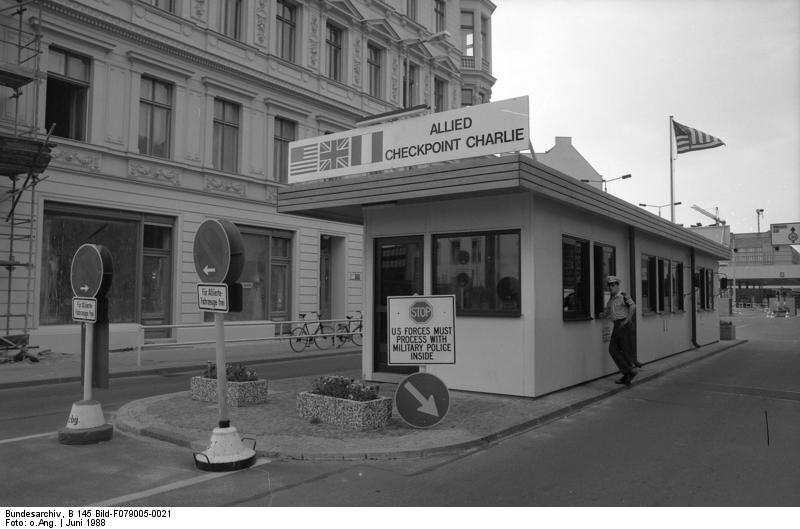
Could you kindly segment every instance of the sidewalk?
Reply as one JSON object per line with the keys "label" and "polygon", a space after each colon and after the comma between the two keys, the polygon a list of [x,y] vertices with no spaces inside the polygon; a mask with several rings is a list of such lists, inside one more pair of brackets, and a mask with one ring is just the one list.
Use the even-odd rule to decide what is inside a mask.
{"label": "sidewalk", "polygon": [[[435,454],[457,453],[477,448],[571,414],[621,391],[635,391],[637,386],[671,371],[742,344],[746,339],[719,342],[646,364],[640,371],[631,389],[615,384],[616,374],[537,398],[528,398],[458,391],[450,391],[450,409],[442,422],[431,429],[414,429],[405,424],[395,409],[387,427],[379,431],[349,432],[329,424],[313,424],[296,413],[296,393],[309,389],[313,376],[269,381],[269,400],[266,404],[240,408],[231,407],[229,418],[241,437],[255,439],[257,455],[274,459],[326,460],[409,459]],[[219,420],[217,404],[190,400],[187,376],[187,391],[141,399],[122,406],[111,420],[118,431],[156,438],[199,452],[207,450],[212,432]],[[138,366],[135,352],[110,353],[110,370],[113,376],[133,376],[147,373],[199,369],[215,355],[213,348],[206,350],[190,349],[149,351]],[[80,358],[63,358],[55,356],[36,364],[21,363],[0,365],[0,388],[77,379],[80,368]],[[229,347],[228,361],[264,362],[315,354],[331,355],[353,353],[357,349],[320,351],[310,350],[297,354],[276,346],[266,348],[262,345]],[[394,397],[396,384],[381,383],[381,395]],[[345,375],[360,379],[360,372],[354,371]],[[258,370],[268,373],[268,366]]]}

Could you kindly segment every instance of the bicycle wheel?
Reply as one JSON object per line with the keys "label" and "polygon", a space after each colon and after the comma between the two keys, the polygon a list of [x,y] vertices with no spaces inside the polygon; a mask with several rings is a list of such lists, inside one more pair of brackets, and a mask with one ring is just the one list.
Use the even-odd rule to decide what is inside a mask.
{"label": "bicycle wheel", "polygon": [[363,337],[361,331],[361,325],[354,330],[352,335],[350,335],[350,338],[355,345],[360,347],[361,346],[362,346],[363,341]]}
{"label": "bicycle wheel", "polygon": [[292,334],[289,340],[290,345],[291,349],[295,352],[299,352],[303,350],[309,346],[310,339],[306,330],[302,327],[297,327],[292,330]]}
{"label": "bicycle wheel", "polygon": [[349,336],[347,334],[347,326],[341,323],[337,325],[336,336],[334,337],[334,341],[337,348],[342,347],[346,342]]}
{"label": "bicycle wheel", "polygon": [[[314,342],[317,347],[322,350],[325,350],[333,347],[336,338],[332,327],[328,325],[323,325],[315,331]],[[319,331],[321,335],[317,335]],[[321,336],[326,335],[328,336]]]}

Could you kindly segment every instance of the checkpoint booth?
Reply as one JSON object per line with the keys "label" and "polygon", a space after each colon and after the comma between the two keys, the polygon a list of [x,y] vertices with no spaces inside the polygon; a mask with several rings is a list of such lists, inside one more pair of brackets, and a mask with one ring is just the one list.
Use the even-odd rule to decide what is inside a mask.
{"label": "checkpoint booth", "polygon": [[[614,274],[623,280],[623,290],[632,295],[638,304],[636,342],[639,362],[647,362],[719,340],[719,316],[713,300],[719,295],[717,261],[728,257],[730,249],[537,162],[528,154],[476,155],[450,153],[449,161],[386,169],[380,165],[363,165],[330,177],[323,171],[279,191],[279,212],[364,225],[364,337],[362,372],[364,380],[396,382],[419,367],[389,364],[386,298],[393,296],[455,296],[455,362],[425,365],[425,370],[441,378],[450,389],[535,397],[616,372],[604,339],[608,322],[597,317],[608,298],[604,277]],[[516,129],[513,113],[522,114],[522,108],[490,104],[416,118],[432,137],[441,123],[467,143],[472,136],[504,138],[501,134],[476,131],[487,114],[498,112],[491,126]],[[388,124],[382,138],[383,159],[401,154]],[[517,135],[528,142],[527,97],[524,102],[524,130]],[[426,139],[417,132],[413,148],[424,151]],[[495,150],[509,149],[500,141]],[[349,134],[366,134],[360,129]]]}

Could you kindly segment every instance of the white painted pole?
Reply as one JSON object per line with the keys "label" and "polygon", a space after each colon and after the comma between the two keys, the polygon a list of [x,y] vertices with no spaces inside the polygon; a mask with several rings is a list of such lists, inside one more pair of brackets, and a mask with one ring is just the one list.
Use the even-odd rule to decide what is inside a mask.
{"label": "white painted pole", "polygon": [[93,328],[94,324],[90,322],[86,322],[84,325],[85,333],[84,356],[84,375],[83,396],[83,400],[88,401],[92,399],[92,366],[93,334]]}
{"label": "white painted pole", "polygon": [[215,313],[216,347],[217,388],[219,408],[219,427],[224,428],[229,426],[226,392],[227,383],[226,370],[224,336],[224,313]]}

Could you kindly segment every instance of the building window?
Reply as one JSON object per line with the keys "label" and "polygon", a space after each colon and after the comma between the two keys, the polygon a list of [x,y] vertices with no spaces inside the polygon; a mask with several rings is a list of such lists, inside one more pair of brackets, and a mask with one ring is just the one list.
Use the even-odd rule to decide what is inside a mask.
{"label": "building window", "polygon": [[461,95],[461,102],[462,106],[472,106],[474,103],[474,93],[472,89],[466,88],[462,88]]}
{"label": "building window", "polygon": [[674,290],[675,296],[675,302],[673,306],[680,311],[686,310],[685,309],[684,265],[679,262],[674,264],[675,266],[674,278],[675,276],[675,286]]}
{"label": "building window", "polygon": [[642,300],[641,305],[643,313],[655,312],[657,309],[657,292],[656,269],[656,258],[652,256],[642,255],[641,260],[641,296]]}
{"label": "building window", "polygon": [[417,21],[417,0],[406,0],[406,16],[412,20]]}
{"label": "building window", "polygon": [[142,76],[140,86],[140,106],[138,148],[140,153],[169,159],[170,153],[171,123],[172,115],[172,85],[146,76]]}
{"label": "building window", "polygon": [[296,135],[297,125],[295,122],[275,117],[274,150],[274,162],[273,167],[275,180],[282,183],[287,183],[288,179],[289,157],[289,143],[296,140]]}
{"label": "building window", "polygon": [[489,49],[488,51],[489,43],[488,33],[489,29],[489,19],[486,17],[481,17],[481,26],[480,30],[481,36],[481,42],[482,60],[487,61],[489,57]]}
{"label": "building window", "polygon": [[610,293],[607,287],[606,282],[607,277],[611,275],[616,275],[616,252],[614,247],[596,244],[593,248],[594,254],[594,308],[595,314],[599,316],[610,299]]}
{"label": "building window", "polygon": [[590,276],[589,245],[588,241],[566,236],[562,236],[562,284],[563,320],[578,319],[586,319],[590,317]]}
{"label": "building window", "polygon": [[90,84],[90,60],[67,51],[56,48],[49,48],[49,56],[45,116],[46,127],[48,131],[54,123],[53,135],[59,137],[82,141],[86,140],[87,103]]}
{"label": "building window", "polygon": [[416,96],[418,76],[419,69],[417,65],[413,64],[406,60],[404,64],[407,68],[407,73],[404,72],[403,95],[405,103],[405,108],[409,108],[417,104],[417,96]]}
{"label": "building window", "polygon": [[220,32],[225,35],[233,39],[239,40],[241,36],[242,0],[222,0],[220,3]]}
{"label": "building window", "polygon": [[447,91],[447,83],[443,79],[436,77],[434,80],[434,112],[440,112],[446,110],[446,104],[445,100]]}
{"label": "building window", "polygon": [[58,324],[72,324],[71,300],[73,296],[70,277],[71,263],[77,248],[86,243],[104,245],[112,255],[114,277],[108,294],[110,323],[135,323],[168,324],[170,320],[170,303],[173,291],[171,272],[173,268],[173,251],[172,236],[173,218],[148,215],[128,211],[103,209],[46,202],[44,206],[40,302],[40,320],[43,325]]}
{"label": "building window", "polygon": [[658,312],[672,312],[671,299],[671,294],[670,261],[667,259],[658,259],[657,269],[658,277]]}
{"label": "building window", "polygon": [[277,53],[280,58],[291,62],[295,62],[295,44],[297,8],[285,0],[277,0],[276,30],[277,38]]}
{"label": "building window", "polygon": [[329,23],[326,27],[327,70],[328,76],[331,80],[342,81],[342,51],[343,31],[339,28]]}
{"label": "building window", "polygon": [[433,235],[434,277],[433,293],[440,295],[453,294],[456,298],[456,315],[518,316],[521,312],[520,281],[520,231],[512,231]]}
{"label": "building window", "polygon": [[382,71],[382,51],[381,49],[370,44],[368,44],[368,55],[367,59],[368,69],[368,94],[377,98],[382,98],[382,85],[381,81]]}
{"label": "building window", "polygon": [[175,0],[140,0],[145,3],[151,5],[155,7],[171,13],[175,13]]}
{"label": "building window", "polygon": [[239,123],[240,105],[217,98],[214,98],[213,148],[213,167],[219,170],[234,173],[238,171],[239,133]]}
{"label": "building window", "polygon": [[446,28],[445,16],[446,10],[445,0],[435,0],[434,10],[435,26],[435,30],[437,33],[445,30]]}
{"label": "building window", "polygon": [[462,51],[464,56],[470,57],[474,57],[474,16],[473,12],[467,11],[462,11],[461,14]]}
{"label": "building window", "polygon": [[[242,284],[242,311],[237,313],[230,312],[225,315],[225,321],[286,321],[290,319],[291,279],[291,258],[292,236],[291,232],[246,226],[238,226],[244,243],[245,263],[238,282]],[[204,321],[213,321],[213,313],[205,312]]]}

